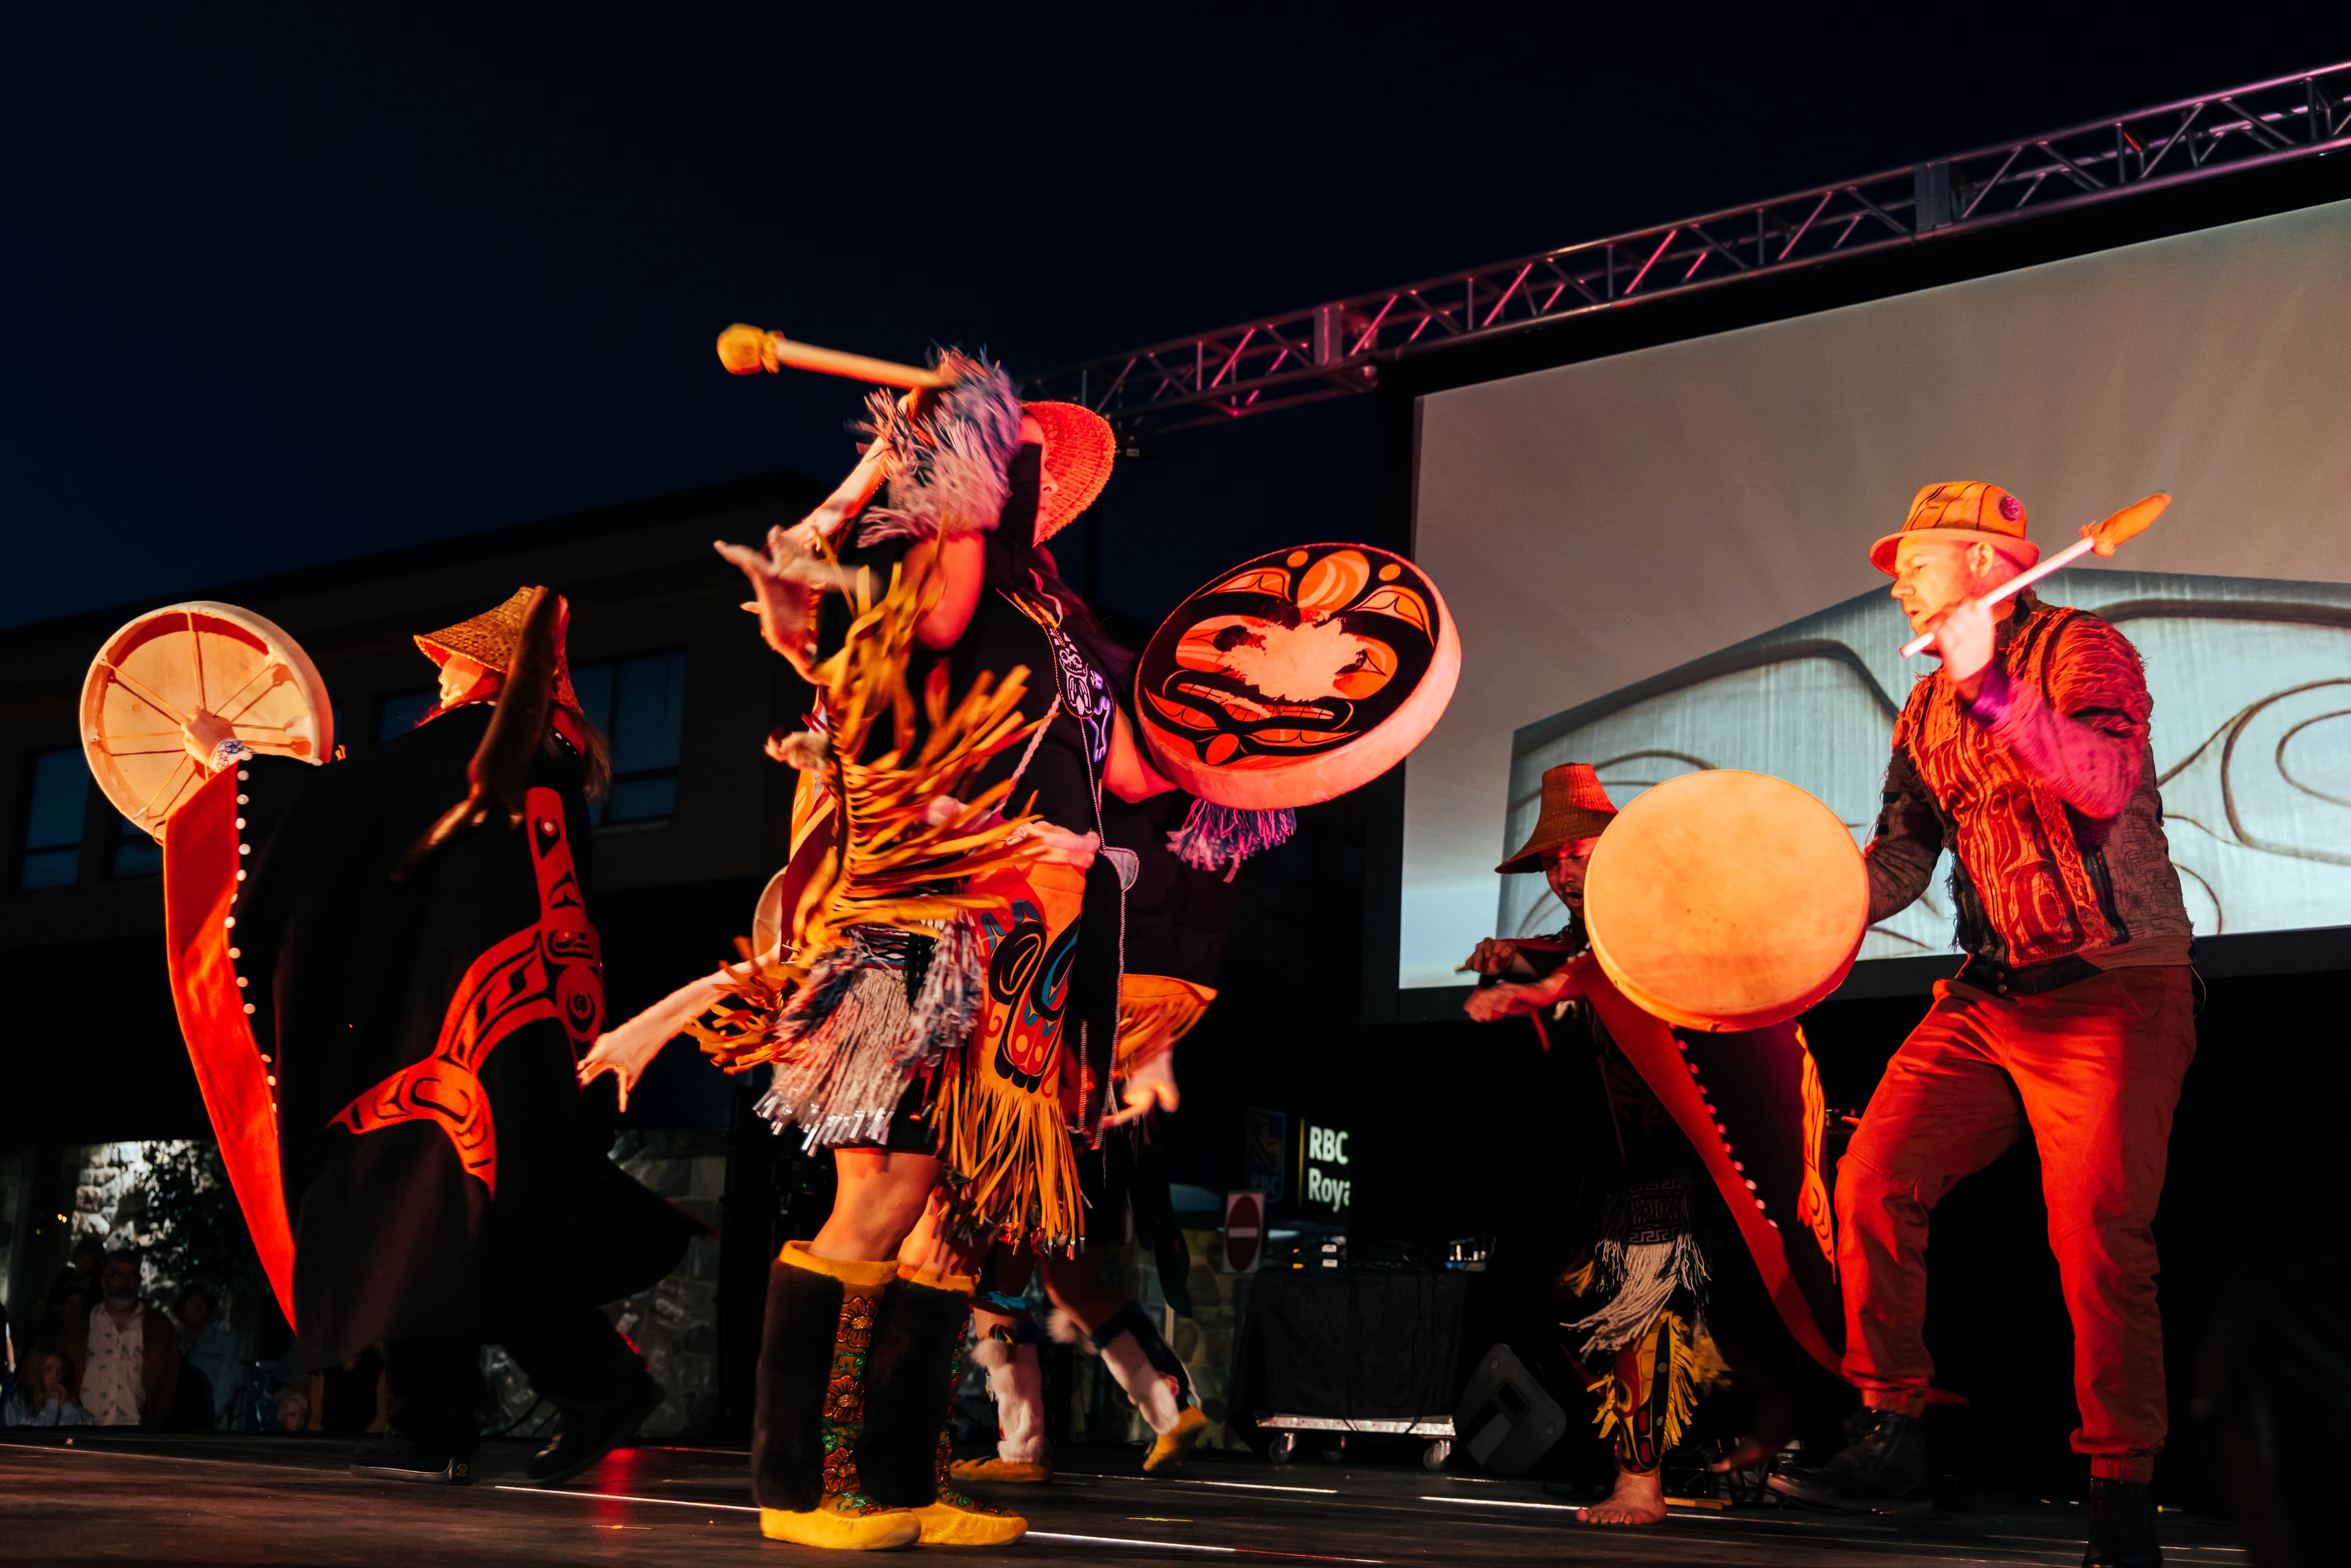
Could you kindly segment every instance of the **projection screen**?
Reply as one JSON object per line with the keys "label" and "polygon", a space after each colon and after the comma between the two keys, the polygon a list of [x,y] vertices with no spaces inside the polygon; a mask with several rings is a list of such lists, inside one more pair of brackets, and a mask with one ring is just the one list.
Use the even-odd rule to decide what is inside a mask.
{"label": "projection screen", "polygon": [[[1398,986],[1458,986],[1455,967],[1481,936],[1554,930],[1564,917],[1538,876],[1499,877],[1491,869],[1532,825],[1544,767],[1592,761],[1619,807],[1653,783],[1698,767],[1746,768],[1792,779],[1828,802],[1865,841],[1874,819],[1896,712],[1932,658],[1898,659],[1908,629],[1865,555],[1926,483],[1981,478],[2015,491],[2045,549],[2148,491],[2177,496],[2165,519],[2110,563],[2060,573],[2043,595],[2114,619],[2142,650],[2154,701],[2152,737],[2173,859],[2200,936],[2351,924],[2351,203],[2337,202],[1849,307],[1425,395],[1416,404],[1415,549],[1459,618],[1462,679],[1447,715],[1406,765]],[[1928,898],[1869,933],[1863,960],[1950,951],[1951,914],[1939,875]]]}

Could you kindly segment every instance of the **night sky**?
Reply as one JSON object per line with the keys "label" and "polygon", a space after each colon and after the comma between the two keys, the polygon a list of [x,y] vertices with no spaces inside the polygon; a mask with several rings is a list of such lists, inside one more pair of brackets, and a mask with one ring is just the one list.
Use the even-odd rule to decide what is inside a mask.
{"label": "night sky", "polygon": [[[827,345],[911,360],[935,340],[983,346],[1015,370],[1038,369],[1279,309],[2312,66],[2351,53],[2351,26],[2182,31],[2149,11],[2085,10],[2075,39],[2043,11],[1954,10],[1935,28],[1789,24],[1783,6],[1709,23],[1701,9],[1633,8],[1612,32],[1591,7],[1204,7],[643,6],[600,20],[590,9],[131,6],[17,7],[1,33],[0,505],[8,551],[0,622],[176,596],[234,579],[791,466],[830,480],[849,466],[856,388],[824,377],[728,378],[711,351],[716,330],[741,319]],[[1260,548],[1364,532],[1372,499],[1372,404],[1361,399],[1173,437],[1115,478],[1106,497],[1102,601],[1155,620],[1201,577]]]}

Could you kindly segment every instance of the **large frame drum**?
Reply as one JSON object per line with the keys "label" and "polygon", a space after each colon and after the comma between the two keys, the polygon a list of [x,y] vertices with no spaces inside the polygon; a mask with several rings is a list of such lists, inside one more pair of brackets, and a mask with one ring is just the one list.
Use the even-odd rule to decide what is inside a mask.
{"label": "large frame drum", "polygon": [[1301,807],[1332,799],[1374,779],[1408,755],[1441,717],[1458,680],[1461,657],[1458,632],[1437,585],[1409,559],[1360,544],[1313,544],[1269,552],[1223,574],[1188,597],[1150,638],[1135,674],[1139,730],[1155,765],[1186,791],[1216,805],[1259,811]]}
{"label": "large frame drum", "polygon": [[1826,805],[1792,783],[1745,770],[1713,770],[1678,776],[1642,793],[1608,825],[1591,858],[1585,882],[1585,917],[1595,957],[1616,986],[1646,1011],[1676,1026],[1712,1032],[1760,1029],[1794,1017],[1832,993],[1850,970],[1866,929],[1869,890],[1863,860],[1850,831]]}
{"label": "large frame drum", "polygon": [[205,780],[204,771],[184,750],[180,725],[199,710],[219,716],[256,752],[321,763],[334,753],[333,712],[326,688],[310,659],[286,632],[253,612],[214,601],[188,601],[145,612],[108,637],[87,674],[79,710],[80,736],[88,762],[101,790],[121,813],[161,842],[171,812]]}

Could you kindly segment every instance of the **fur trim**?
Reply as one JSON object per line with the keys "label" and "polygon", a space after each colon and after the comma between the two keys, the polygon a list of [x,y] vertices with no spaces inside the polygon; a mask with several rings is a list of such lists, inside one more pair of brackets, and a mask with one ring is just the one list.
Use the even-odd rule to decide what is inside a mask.
{"label": "fur trim", "polygon": [[934,363],[954,379],[948,387],[922,400],[920,415],[910,414],[894,393],[880,389],[868,395],[868,419],[859,429],[885,449],[889,469],[887,505],[868,509],[856,538],[860,547],[892,538],[950,538],[994,529],[1008,496],[1008,466],[1019,449],[1022,409],[1012,382],[1000,367],[950,348],[935,352]]}
{"label": "fur trim", "polygon": [[1083,1354],[1099,1355],[1100,1352],[1090,1331],[1068,1310],[1055,1305],[1046,1322],[1047,1333],[1057,1343],[1073,1345]]}

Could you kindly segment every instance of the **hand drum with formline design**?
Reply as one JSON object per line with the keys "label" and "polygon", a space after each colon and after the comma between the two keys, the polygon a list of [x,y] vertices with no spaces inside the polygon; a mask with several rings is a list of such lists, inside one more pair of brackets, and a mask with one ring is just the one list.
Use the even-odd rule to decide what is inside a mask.
{"label": "hand drum with formline design", "polygon": [[204,770],[184,750],[181,724],[199,710],[216,715],[257,752],[320,763],[333,753],[333,711],[323,683],[308,655],[283,630],[254,612],[216,601],[190,601],[149,612],[131,620],[106,640],[86,677],[79,709],[81,740],[92,774],[113,806],[160,841],[169,816],[204,779]]}
{"label": "hand drum with formline design", "polygon": [[1765,775],[1726,768],[1682,775],[1651,788],[1625,807],[1600,837],[1586,874],[1584,914],[1595,956],[1611,979],[1638,1006],[1670,1024],[1710,1032],[1758,1029],[1794,1017],[1832,993],[1850,970],[1867,926],[1868,888],[1863,860],[1850,831],[1825,804],[1793,784]]}
{"label": "hand drum with formline design", "polygon": [[1268,553],[1221,575],[1186,600],[1152,637],[1136,669],[1138,727],[1157,767],[1186,791],[1216,804],[1249,810],[1293,808],[1330,800],[1373,779],[1404,758],[1434,728],[1452,695],[1461,664],[1458,634],[1437,587],[1410,561],[1372,546],[1317,543]]}

